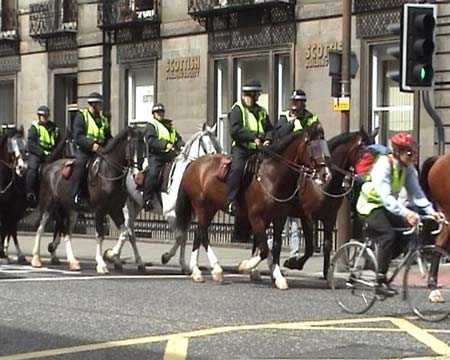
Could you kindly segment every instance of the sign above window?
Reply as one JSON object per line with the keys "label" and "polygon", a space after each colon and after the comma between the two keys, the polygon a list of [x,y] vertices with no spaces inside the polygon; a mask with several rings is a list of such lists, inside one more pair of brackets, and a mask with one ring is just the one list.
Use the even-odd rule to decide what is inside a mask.
{"label": "sign above window", "polygon": [[167,60],[165,72],[166,72],[166,79],[175,79],[194,78],[199,76],[200,70],[200,56],[190,56],[192,57],[187,57],[171,59]]}

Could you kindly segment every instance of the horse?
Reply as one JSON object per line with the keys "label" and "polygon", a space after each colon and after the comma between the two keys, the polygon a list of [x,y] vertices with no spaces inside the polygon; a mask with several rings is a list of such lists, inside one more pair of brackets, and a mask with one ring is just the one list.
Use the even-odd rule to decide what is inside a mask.
{"label": "horse", "polygon": [[[285,207],[274,201],[273,197],[287,197],[291,196],[312,179],[317,179],[317,173],[321,176],[328,173],[322,148],[317,146],[321,140],[310,138],[310,132],[306,131],[294,137],[288,144],[277,144],[278,150],[263,149],[262,153],[266,153],[256,171],[250,171],[251,175],[250,184],[239,194],[236,217],[245,217],[249,219],[257,246],[260,250],[260,254],[254,258],[242,262],[239,268],[243,271],[249,271],[257,266],[269,253],[266,240],[266,227],[275,219],[286,211]],[[227,186],[223,179],[217,177],[219,170],[227,160],[224,155],[213,155],[200,158],[195,161],[186,169],[181,183],[176,205],[175,238],[183,244],[186,240],[188,227],[195,213],[198,221],[198,228],[195,234],[190,263],[191,276],[194,282],[202,282],[204,279],[198,265],[199,246],[204,245],[212,270],[213,279],[220,282],[223,278],[223,271],[212,249],[209,245],[208,228],[217,211],[226,207]],[[283,287],[283,280],[279,267],[270,265],[272,274],[276,280],[277,286]]]}
{"label": "horse", "polygon": [[26,264],[28,263],[20,248],[17,237],[17,228],[19,220],[24,216],[26,207],[25,188],[25,176],[27,168],[26,164],[25,147],[25,143],[23,135],[23,129],[18,129],[14,128],[9,130],[7,134],[2,135],[0,142],[0,182],[1,186],[0,195],[0,259],[8,261],[9,263],[8,250],[11,237],[14,242],[18,257],[18,264]]}
{"label": "horse", "polygon": [[440,247],[445,248],[450,251],[450,231],[448,221],[450,221],[450,199],[449,195],[450,191],[450,181],[449,177],[450,171],[450,155],[446,155],[434,156],[427,159],[423,163],[420,175],[420,182],[423,189],[431,201],[435,204],[439,211],[442,211],[446,217],[447,222],[443,228],[442,232],[435,238],[435,244]]}
{"label": "horse", "polygon": [[[170,228],[173,228],[175,220],[175,206],[179,188],[183,174],[188,165],[194,160],[204,155],[222,153],[222,147],[215,137],[215,127],[209,127],[205,124],[202,130],[194,134],[184,147],[180,154],[175,158],[170,171],[171,176],[167,190],[161,192],[162,207],[160,201],[154,200],[154,211],[161,211],[169,224]],[[133,172],[130,170],[126,178],[126,187],[128,194],[126,204],[124,208],[125,226],[127,230],[128,236],[133,249],[136,262],[140,271],[144,268],[141,258],[137,249],[134,227],[135,220],[143,207],[143,196],[141,191],[137,187],[133,176]],[[117,243],[113,249],[106,249],[104,256],[105,260],[109,261],[114,263],[116,269],[122,269],[122,263],[120,259],[120,255],[125,239],[121,238]],[[180,244],[177,240],[168,253],[162,254],[162,263],[166,265],[175,254]],[[180,265],[184,273],[188,271],[185,261],[185,247],[183,246],[180,252]]]}
{"label": "horse", "polygon": [[[299,258],[287,260],[284,265],[295,269],[302,270],[305,263],[312,255],[314,250],[313,241],[314,241],[313,230],[314,222],[319,221],[323,222],[324,236],[323,250],[324,256],[323,274],[326,280],[329,266],[332,247],[332,234],[336,221],[338,212],[344,197],[349,194],[353,187],[354,183],[354,168],[366,147],[374,143],[374,139],[379,129],[376,129],[372,134],[368,134],[362,127],[359,131],[341,134],[330,139],[328,143],[331,154],[329,161],[332,173],[332,179],[324,189],[314,192],[310,192],[309,196],[305,197],[304,194],[299,194],[298,199],[300,206],[292,209],[295,210],[288,216],[300,218],[305,241],[305,252],[303,256]],[[280,219],[280,221],[274,224],[274,238],[273,253],[274,261],[278,260],[281,252],[281,235],[285,223],[285,219]]]}
{"label": "horse", "polygon": [[[102,274],[110,273],[102,256],[102,244],[105,232],[104,225],[106,215],[109,215],[115,224],[120,230],[120,238],[127,236],[124,224],[124,217],[122,211],[127,195],[123,185],[124,180],[129,168],[133,166],[133,156],[137,147],[138,131],[128,127],[123,130],[112,140],[103,149],[90,164],[87,177],[87,190],[90,204],[93,208],[97,243],[96,250],[96,272]],[[69,270],[76,271],[80,270],[80,265],[73,252],[71,242],[71,235],[76,221],[77,211],[74,207],[71,192],[72,183],[70,177],[64,175],[66,166],[70,166],[67,159],[60,159],[46,166],[42,173],[40,188],[40,196],[37,211],[39,220],[39,224],[33,249],[32,266],[41,268],[42,264],[40,257],[40,241],[46,224],[52,212],[59,214],[61,221],[59,222],[60,230],[64,238],[67,259],[69,264]]]}

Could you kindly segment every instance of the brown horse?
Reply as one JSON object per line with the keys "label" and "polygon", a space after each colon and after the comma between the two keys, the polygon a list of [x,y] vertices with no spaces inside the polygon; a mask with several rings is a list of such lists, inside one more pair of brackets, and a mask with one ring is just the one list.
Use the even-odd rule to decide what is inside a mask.
{"label": "brown horse", "polygon": [[[422,187],[429,198],[436,205],[437,209],[445,214],[447,221],[450,221],[450,155],[429,157],[423,164],[420,176],[420,180]],[[447,223],[435,240],[436,245],[450,250],[450,231],[449,226]]]}
{"label": "brown horse", "polygon": [[[97,244],[96,252],[97,272],[103,274],[109,272],[102,256],[102,244],[105,232],[103,225],[108,214],[120,230],[120,237],[127,237],[122,209],[125,203],[127,194],[123,183],[129,167],[133,166],[133,159],[137,146],[138,132],[131,128],[126,128],[111,141],[107,145],[92,163],[89,169],[87,179],[87,188],[89,196],[89,201],[94,213]],[[80,266],[73,253],[71,243],[71,235],[77,214],[73,206],[73,200],[71,196],[72,180],[64,177],[62,171],[68,159],[61,159],[46,166],[42,173],[38,211],[40,222],[33,251],[32,266],[38,267],[42,266],[40,255],[40,240],[47,221],[52,213],[58,214],[60,218],[59,225],[61,233],[65,235],[64,240],[66,247],[66,253],[70,270],[79,270]]]}
{"label": "brown horse", "polygon": [[[273,198],[281,198],[294,197],[298,190],[310,183],[312,178],[316,179],[320,176],[327,177],[329,174],[320,140],[312,139],[308,131],[296,136],[288,145],[275,152],[268,149],[264,151],[268,156],[263,158],[261,164],[252,177],[246,190],[241,192],[239,196],[236,216],[249,219],[255,238],[256,245],[260,250],[260,254],[256,257],[241,263],[240,270],[248,272],[269,255],[266,238],[266,228],[273,221],[286,213],[286,204],[277,203]],[[204,281],[198,266],[198,254],[200,245],[204,246],[211,264],[213,279],[220,281],[222,277],[222,270],[214,253],[209,245],[208,228],[217,211],[226,207],[227,186],[225,182],[219,180],[217,176],[218,170],[224,158],[223,154],[203,157],[193,162],[185,171],[177,199],[176,210],[175,236],[181,243],[185,242],[187,230],[194,214],[198,221],[198,228],[195,235],[190,265],[193,281]],[[278,268],[270,265],[277,286],[283,287],[283,279]]]}
{"label": "brown horse", "polygon": [[[297,259],[292,258],[285,262],[285,266],[301,270],[306,262],[312,255],[314,250],[313,241],[314,240],[313,231],[314,222],[319,221],[323,222],[324,234],[324,242],[323,246],[324,258],[323,274],[326,277],[330,262],[330,256],[332,248],[332,234],[336,221],[337,215],[343,199],[350,191],[352,187],[354,179],[353,169],[366,146],[373,144],[377,131],[370,135],[362,129],[356,132],[340,134],[329,140],[328,144],[331,154],[329,162],[332,173],[332,179],[323,191],[309,192],[308,196],[305,197],[307,189],[302,193],[301,192],[296,200],[300,202],[299,207],[292,208],[293,212],[288,215],[292,217],[301,217],[302,227],[305,240],[305,252],[303,256]],[[278,261],[281,250],[281,235],[285,223],[285,219],[282,219],[274,224],[274,238],[273,253],[274,261]]]}

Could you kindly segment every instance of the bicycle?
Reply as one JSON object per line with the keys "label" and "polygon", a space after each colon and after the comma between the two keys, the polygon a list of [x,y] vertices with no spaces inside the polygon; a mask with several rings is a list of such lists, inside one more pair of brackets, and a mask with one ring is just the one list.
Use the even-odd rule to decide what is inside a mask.
{"label": "bicycle", "polygon": [[[430,321],[440,321],[448,317],[450,313],[450,256],[447,251],[434,245],[423,245],[423,220],[432,219],[439,224],[438,229],[429,233],[435,235],[442,231],[443,225],[430,216],[421,216],[421,221],[417,226],[405,229],[394,229],[398,231],[403,231],[403,235],[417,234],[416,246],[410,249],[398,265],[393,266],[391,275],[386,278],[389,285],[393,284],[398,274],[403,270],[403,300],[407,300],[412,311],[423,320]],[[362,314],[368,311],[377,300],[383,300],[387,298],[377,293],[378,281],[377,283],[378,266],[376,255],[376,246],[371,238],[366,237],[363,243],[352,240],[339,248],[331,261],[328,281],[339,305],[346,312],[356,314]]]}

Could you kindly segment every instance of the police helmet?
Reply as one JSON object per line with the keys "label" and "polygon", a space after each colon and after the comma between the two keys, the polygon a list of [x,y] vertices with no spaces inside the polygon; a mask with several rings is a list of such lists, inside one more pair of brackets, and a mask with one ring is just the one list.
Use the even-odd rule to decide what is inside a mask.
{"label": "police helmet", "polygon": [[37,115],[42,116],[49,116],[50,112],[49,108],[47,106],[43,105],[44,106],[40,106],[37,111]]}
{"label": "police helmet", "polygon": [[103,99],[102,95],[97,92],[92,92],[94,93],[89,94],[87,101],[89,103],[103,103]]}
{"label": "police helmet", "polygon": [[157,103],[153,105],[152,110],[152,114],[156,112],[165,112],[165,108],[163,104],[161,103]]}
{"label": "police helmet", "polygon": [[306,95],[304,91],[300,89],[296,89],[298,90],[294,90],[291,96],[291,100],[298,100],[305,101],[307,100]]}
{"label": "police helmet", "polygon": [[253,80],[249,82],[242,86],[242,92],[258,92],[258,93],[262,92],[262,86],[259,80]]}

